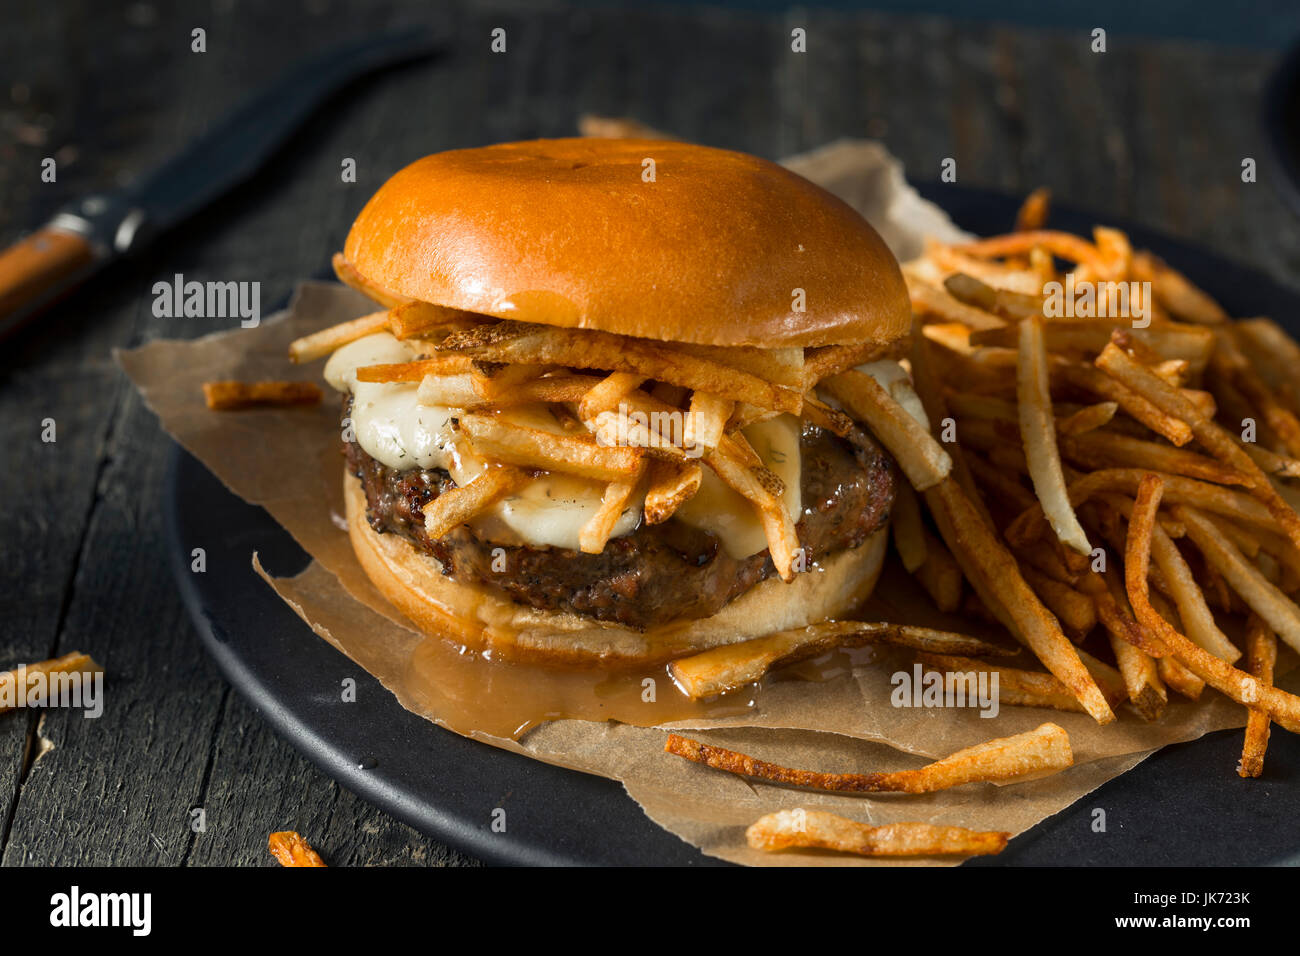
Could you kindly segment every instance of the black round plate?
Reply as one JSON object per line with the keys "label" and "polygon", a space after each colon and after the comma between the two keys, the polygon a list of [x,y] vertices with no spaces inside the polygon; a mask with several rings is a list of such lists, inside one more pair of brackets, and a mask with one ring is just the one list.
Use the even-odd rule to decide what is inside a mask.
{"label": "black round plate", "polygon": [[[169,472],[167,509],[172,569],[201,639],[228,680],[292,743],[333,779],[412,826],[476,857],[495,863],[530,864],[694,865],[718,863],[653,824],[614,781],[554,767],[462,738],[408,712],[372,678],[311,631],[250,569],[250,551],[257,550],[272,575],[294,574],[309,560],[270,515],[233,495],[192,457],[177,448]],[[1228,865],[1300,862],[1300,737],[1274,733],[1264,779],[1245,781],[1235,775],[1241,732],[1229,731],[1165,750],[1013,841],[1002,855],[967,864]],[[1198,280],[1237,315],[1270,314],[1281,320],[1300,313],[1300,297],[1256,273],[1201,250],[1140,228],[1127,228],[1136,246],[1150,248]],[[939,185],[921,189],[966,229],[982,234],[1005,231],[1013,222],[1017,201],[1000,194]],[[342,674],[354,674],[358,683],[357,702],[342,706],[319,691],[338,684]],[[1087,233],[1095,217],[1058,207],[1052,225]],[[190,573],[192,541],[207,547],[207,573]],[[491,832],[492,810],[508,806],[508,832]],[[1093,833],[1094,807],[1106,811],[1107,833]]]}

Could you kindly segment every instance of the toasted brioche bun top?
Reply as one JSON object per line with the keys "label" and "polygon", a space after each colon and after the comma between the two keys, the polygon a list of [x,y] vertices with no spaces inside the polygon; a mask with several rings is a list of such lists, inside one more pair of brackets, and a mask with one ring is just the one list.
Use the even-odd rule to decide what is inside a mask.
{"label": "toasted brioche bun top", "polygon": [[[852,343],[890,344],[907,334],[911,317],[908,296],[896,260],[871,226],[839,198],[772,162],[734,152],[663,140],[559,139],[504,144],[433,154],[398,171],[368,202],[350,230],[344,253],[364,277],[394,292],[443,306],[527,322],[705,345],[781,347]],[[795,311],[797,290],[803,290],[804,311]]]}

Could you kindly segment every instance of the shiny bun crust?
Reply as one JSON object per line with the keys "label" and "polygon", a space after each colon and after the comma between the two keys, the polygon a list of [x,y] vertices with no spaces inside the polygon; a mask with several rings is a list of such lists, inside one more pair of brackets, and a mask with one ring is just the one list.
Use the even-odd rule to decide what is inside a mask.
{"label": "shiny bun crust", "polygon": [[709,618],[657,627],[644,632],[591,620],[572,613],[531,609],[442,575],[437,561],[397,535],[376,533],[365,519],[366,499],[359,480],[345,472],[344,488],[349,536],[358,559],[371,581],[421,632],[524,661],[575,666],[651,663],[851,613],[869,596],[881,571],[888,534],[883,528],[857,549],[836,553],[787,584],[775,577],[759,583]]}
{"label": "shiny bun crust", "polygon": [[[780,166],[746,154],[669,141],[588,138],[529,141],[439,153],[410,164],[387,181],[361,211],[348,236],[344,253],[359,272],[382,287],[416,299],[501,318],[703,345],[781,347],[852,343],[890,344],[907,334],[912,313],[897,262],[872,227],[839,198]],[[803,290],[804,311],[795,311],[797,290]]]}

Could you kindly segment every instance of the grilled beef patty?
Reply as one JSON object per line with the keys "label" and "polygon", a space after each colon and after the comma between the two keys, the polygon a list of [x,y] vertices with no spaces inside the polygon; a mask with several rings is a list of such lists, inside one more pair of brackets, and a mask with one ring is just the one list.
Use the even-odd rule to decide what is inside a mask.
{"label": "grilled beef patty", "polygon": [[[728,555],[714,534],[672,519],[657,525],[641,524],[629,535],[610,539],[600,555],[550,547],[508,546],[482,541],[464,524],[438,541],[427,537],[422,507],[455,483],[443,469],[397,471],[378,462],[354,442],[344,442],[349,470],[361,480],[367,497],[367,521],[379,533],[397,533],[442,563],[443,573],[462,583],[484,586],[519,603],[539,609],[571,612],[640,629],[678,620],[707,617],[775,571],[767,550],[740,560]],[[835,552],[857,547],[886,522],[895,492],[896,467],[891,457],[865,434],[854,444],[806,423],[801,436],[803,514],[797,525],[798,538],[810,562]],[[503,548],[505,569],[493,571],[493,550]]]}

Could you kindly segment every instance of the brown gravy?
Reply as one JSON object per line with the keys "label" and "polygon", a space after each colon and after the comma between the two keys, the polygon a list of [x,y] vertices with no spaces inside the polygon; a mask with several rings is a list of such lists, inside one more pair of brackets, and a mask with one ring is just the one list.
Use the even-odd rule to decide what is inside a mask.
{"label": "brown gravy", "polygon": [[757,707],[760,685],[750,685],[708,701],[693,701],[675,685],[666,664],[626,667],[619,669],[550,667],[501,659],[499,655],[470,649],[443,638],[427,637],[418,645],[408,666],[405,688],[427,712],[437,714],[441,722],[460,734],[477,732],[516,740],[531,728],[550,720],[569,718],[597,721],[611,720],[638,726],[651,726],[679,719],[726,717],[746,713]]}

